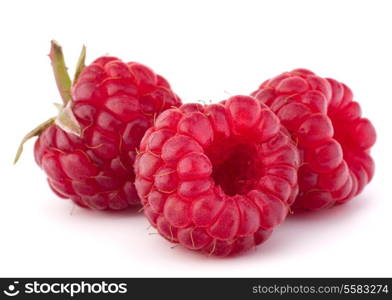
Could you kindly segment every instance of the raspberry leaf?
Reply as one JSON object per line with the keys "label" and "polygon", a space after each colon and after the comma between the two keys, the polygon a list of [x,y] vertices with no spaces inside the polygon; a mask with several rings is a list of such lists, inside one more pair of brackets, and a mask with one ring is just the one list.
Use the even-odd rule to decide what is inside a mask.
{"label": "raspberry leaf", "polygon": [[84,68],[85,67],[86,49],[85,45],[83,45],[78,61],[76,66],[76,70],[74,75],[73,84],[75,84],[76,83],[78,78],[80,74]]}
{"label": "raspberry leaf", "polygon": [[28,133],[25,136],[22,140],[19,146],[14,160],[14,164],[16,164],[20,157],[23,151],[23,147],[25,143],[26,142],[33,137],[38,136],[48,127],[54,123],[55,119],[56,118],[51,118],[36,127]]}
{"label": "raspberry leaf", "polygon": [[65,107],[61,109],[54,123],[66,132],[74,134],[80,137],[82,132],[81,133],[81,128],[79,124],[72,111],[72,102],[68,102],[68,103]]}
{"label": "raspberry leaf", "polygon": [[62,48],[56,41],[52,40],[51,43],[51,48],[49,56],[50,57],[53,70],[57,86],[65,107],[65,105],[71,100],[71,81],[67,71],[67,68],[65,64],[64,57],[62,50]]}

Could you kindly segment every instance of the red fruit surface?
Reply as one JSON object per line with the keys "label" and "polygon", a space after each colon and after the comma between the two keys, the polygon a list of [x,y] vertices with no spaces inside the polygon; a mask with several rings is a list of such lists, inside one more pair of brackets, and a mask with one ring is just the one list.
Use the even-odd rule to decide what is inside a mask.
{"label": "red fruit surface", "polygon": [[77,81],[72,88],[72,111],[80,125],[82,133],[81,138],[72,133],[68,133],[53,124],[43,131],[35,143],[35,158],[37,163],[47,174],[49,185],[58,196],[71,199],[80,206],[103,210],[119,210],[127,208],[131,205],[140,203],[134,185],[133,163],[136,156],[136,150],[144,133],[151,125],[155,117],[161,112],[171,107],[180,105],[180,100],[172,91],[167,81],[162,77],[154,73],[150,68],[138,63],[125,63],[117,58],[104,56],[99,58],[88,66],[84,68]]}
{"label": "red fruit surface", "polygon": [[233,96],[222,104],[215,104],[204,106],[197,104],[186,104],[178,108],[166,110],[157,118],[153,127],[147,131],[141,142],[140,151],[135,162],[136,188],[144,206],[145,215],[162,236],[174,243],[179,243],[186,248],[203,252],[210,255],[225,256],[241,252],[260,244],[268,238],[273,228],[284,220],[298,192],[297,171],[299,164],[299,156],[296,148],[287,132],[282,130],[278,119],[267,106],[248,96]]}
{"label": "red fruit surface", "polygon": [[316,210],[347,202],[362,191],[365,185],[372,179],[374,172],[374,162],[370,155],[370,149],[376,141],[376,131],[369,120],[361,117],[361,109],[358,103],[353,100],[353,94],[347,86],[333,79],[319,77],[309,70],[298,69],[280,75],[264,82],[257,91],[252,94],[261,102],[268,105],[277,115],[297,143],[303,161],[298,178],[300,191],[293,207],[299,209]]}

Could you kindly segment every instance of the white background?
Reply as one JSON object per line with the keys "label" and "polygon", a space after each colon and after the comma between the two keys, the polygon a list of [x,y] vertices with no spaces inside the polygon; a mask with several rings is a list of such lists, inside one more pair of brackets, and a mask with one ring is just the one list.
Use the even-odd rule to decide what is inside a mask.
{"label": "white background", "polygon": [[[391,243],[392,213],[391,181],[392,163],[391,71],[392,67],[392,1],[199,1],[112,1],[0,1],[0,96],[1,100],[0,121],[1,130],[0,149],[0,276],[296,276],[392,276]],[[150,229],[142,214],[132,211],[117,213],[96,212],[75,207],[69,201],[57,199],[48,188],[44,174],[33,162],[31,141],[17,166],[11,164],[20,138],[37,124],[56,114],[52,103],[60,101],[52,75],[48,57],[49,41],[54,38],[63,45],[67,61],[72,71],[82,44],[87,44],[88,62],[103,54],[116,55],[125,60],[142,62],[166,77],[185,102],[204,100],[218,101],[231,95],[250,93],[265,79],[297,67],[309,68],[322,76],[333,77],[348,84],[361,104],[365,115],[375,123],[379,138],[373,152],[377,165],[376,176],[363,193],[349,204],[317,213],[291,217],[277,229],[267,243],[239,257],[224,259],[206,257],[171,245]]]}

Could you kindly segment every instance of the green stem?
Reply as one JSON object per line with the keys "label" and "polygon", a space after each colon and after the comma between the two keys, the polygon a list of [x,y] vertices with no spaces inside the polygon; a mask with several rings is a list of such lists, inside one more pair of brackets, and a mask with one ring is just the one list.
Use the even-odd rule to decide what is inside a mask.
{"label": "green stem", "polygon": [[[56,41],[52,40],[51,43],[51,48],[49,56],[51,61],[56,82],[59,92],[63,101],[63,104],[58,104],[59,113],[57,117],[51,118],[39,125],[28,133],[22,140],[19,146],[14,160],[14,164],[18,161],[23,151],[24,144],[31,138],[39,135],[47,128],[51,125],[55,124],[67,132],[72,133],[78,136],[81,136],[81,128],[71,109],[72,104],[71,100],[71,86],[72,84],[65,63],[64,57],[61,46]],[[74,78],[74,82],[76,82],[85,65],[86,49],[83,45],[76,67],[76,70]]]}

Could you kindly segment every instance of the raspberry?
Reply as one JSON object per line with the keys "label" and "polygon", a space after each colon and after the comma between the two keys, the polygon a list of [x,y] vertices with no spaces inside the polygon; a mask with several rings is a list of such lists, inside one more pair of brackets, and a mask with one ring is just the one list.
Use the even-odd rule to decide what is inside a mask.
{"label": "raspberry", "polygon": [[136,188],[144,207],[144,212],[149,221],[164,238],[192,250],[197,250],[211,255],[224,256],[238,253],[260,244],[268,238],[273,228],[284,220],[298,192],[297,171],[299,164],[299,156],[296,148],[287,132],[282,130],[278,119],[267,106],[248,96],[234,96],[223,103],[204,106],[197,104],[185,104],[180,107],[167,110],[158,117],[153,127],[148,130],[141,141],[140,150],[135,162]]}
{"label": "raspberry", "polygon": [[313,72],[303,69],[298,69],[280,75],[263,83],[257,91],[252,94],[261,102],[267,104],[276,114],[298,144],[303,163],[299,170],[298,182],[300,190],[293,207],[297,209],[316,210],[344,203],[360,193],[366,184],[372,179],[374,172],[374,163],[370,155],[370,149],[376,141],[376,131],[369,120],[361,117],[361,109],[358,103],[354,101],[351,90],[345,85],[333,79],[326,79],[316,76]]}
{"label": "raspberry", "polygon": [[[145,131],[150,127],[155,116],[165,109],[180,105],[180,100],[171,90],[167,81],[147,67],[135,62],[125,63],[117,58],[105,56],[97,59],[88,66],[84,67],[84,58],[85,54],[83,50],[72,89],[65,66],[60,46],[52,41],[51,57],[57,82],[64,104],[57,119],[50,119],[27,135],[23,142],[35,135],[39,136],[35,144],[35,160],[47,175],[49,185],[58,196],[71,199],[80,206],[103,210],[120,210],[140,203],[134,185],[133,163],[136,156],[136,150]],[[20,148],[17,159],[22,149]]]}

